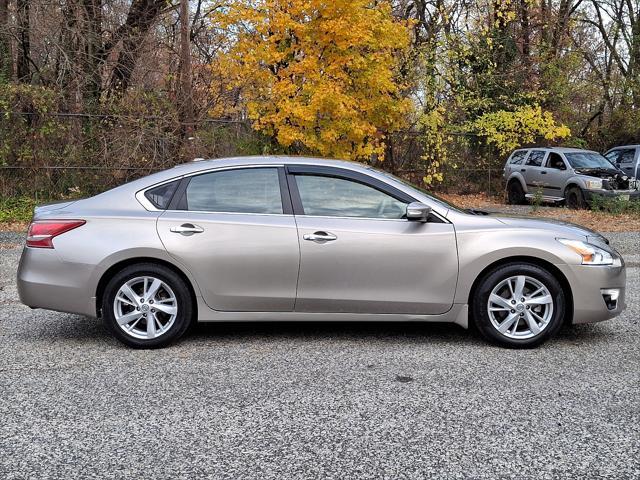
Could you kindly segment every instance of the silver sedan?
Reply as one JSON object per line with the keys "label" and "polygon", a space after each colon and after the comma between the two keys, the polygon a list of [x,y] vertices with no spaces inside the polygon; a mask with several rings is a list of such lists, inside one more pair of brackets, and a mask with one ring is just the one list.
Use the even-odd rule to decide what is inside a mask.
{"label": "silver sedan", "polygon": [[624,309],[625,269],[622,258],[601,235],[571,224],[490,215],[463,211],[395,177],[357,163],[293,157],[244,157],[192,162],[134,181],[88,199],[37,207],[18,270],[18,288],[22,303],[31,306],[102,318],[116,337],[131,347],[162,347],[180,338],[193,322],[230,321],[335,320],[455,322],[466,329],[472,322],[487,340],[509,347],[533,347],[554,335],[563,324],[595,322],[615,317]]}

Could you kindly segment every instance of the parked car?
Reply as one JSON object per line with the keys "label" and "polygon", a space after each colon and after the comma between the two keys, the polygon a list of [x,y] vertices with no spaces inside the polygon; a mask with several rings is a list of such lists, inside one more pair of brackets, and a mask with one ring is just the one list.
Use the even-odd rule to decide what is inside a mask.
{"label": "parked car", "polygon": [[553,223],[539,220],[485,215],[464,211],[390,175],[356,163],[296,157],[255,157],[193,162],[142,178],[91,198],[36,208],[18,270],[17,283],[21,301],[28,306],[103,318],[115,336],[131,347],[158,348],[178,339],[193,321],[423,321],[454,322],[466,328],[472,321],[485,338],[508,347],[534,347],[555,334],[563,324],[596,322],[614,317],[625,308],[625,269],[623,260],[601,235],[576,225]]}
{"label": "parked car", "polygon": [[585,208],[594,196],[609,197],[617,197],[634,200],[640,198],[636,180],[619,169],[598,152],[578,149],[549,147],[550,148],[530,148],[515,150],[509,157],[504,168],[504,178],[506,182],[507,201],[511,204],[521,204],[533,198],[538,191],[541,199],[547,202],[564,202],[571,208]]}
{"label": "parked car", "polygon": [[619,146],[609,150],[605,153],[605,157],[613,164],[627,175],[637,179],[640,175],[640,145],[628,145],[624,146]]}

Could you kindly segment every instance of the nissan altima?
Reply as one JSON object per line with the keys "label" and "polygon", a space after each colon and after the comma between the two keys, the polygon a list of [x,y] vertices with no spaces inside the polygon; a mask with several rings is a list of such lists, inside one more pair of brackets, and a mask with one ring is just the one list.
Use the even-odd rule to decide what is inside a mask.
{"label": "nissan altima", "polygon": [[402,321],[453,322],[465,328],[473,324],[485,339],[507,347],[533,347],[552,337],[564,324],[596,322],[617,316],[625,307],[625,269],[623,259],[600,234],[571,224],[493,215],[461,210],[389,174],[356,163],[310,158],[270,156],[233,158],[191,162],[148,176],[87,199],[40,206],[35,211],[19,266],[17,282],[21,302],[30,306],[102,318],[113,334],[126,345],[139,348],[163,347],[179,339],[193,322],[240,321]]}

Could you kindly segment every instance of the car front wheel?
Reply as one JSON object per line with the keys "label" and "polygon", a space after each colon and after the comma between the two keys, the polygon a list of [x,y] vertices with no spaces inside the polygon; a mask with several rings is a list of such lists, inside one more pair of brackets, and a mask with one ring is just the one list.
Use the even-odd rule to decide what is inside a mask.
{"label": "car front wheel", "polygon": [[120,341],[134,348],[158,348],[166,346],[175,341],[183,335],[191,323],[193,311],[189,290],[183,279],[172,270],[163,266],[149,263],[129,266],[118,273],[108,282],[103,295],[102,309],[104,320],[111,331]]}
{"label": "car front wheel", "polygon": [[510,263],[496,268],[486,274],[480,281],[473,299],[473,314],[477,329],[487,340],[500,345],[513,348],[531,348],[539,345],[555,334],[561,326],[565,315],[566,301],[562,287],[556,278],[547,270],[537,265],[522,263]]}
{"label": "car front wheel", "polygon": [[565,196],[567,207],[574,209],[582,209],[586,208],[587,204],[584,195],[583,191],[578,187],[570,187],[567,191]]}

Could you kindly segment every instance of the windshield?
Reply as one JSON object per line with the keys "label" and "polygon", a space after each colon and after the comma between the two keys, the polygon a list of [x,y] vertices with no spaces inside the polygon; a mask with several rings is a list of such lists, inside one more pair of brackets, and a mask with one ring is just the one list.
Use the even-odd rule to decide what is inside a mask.
{"label": "windshield", "polygon": [[407,181],[393,175],[385,171],[374,169],[378,172],[402,184],[420,194],[426,195],[427,196],[437,203],[441,204],[441,206],[447,209],[451,209],[459,212],[463,212],[459,207],[441,198],[434,194]]}
{"label": "windshield", "polygon": [[576,169],[595,169],[599,168],[604,169],[615,169],[612,163],[607,160],[604,156],[595,152],[574,152],[565,154],[571,166]]}

